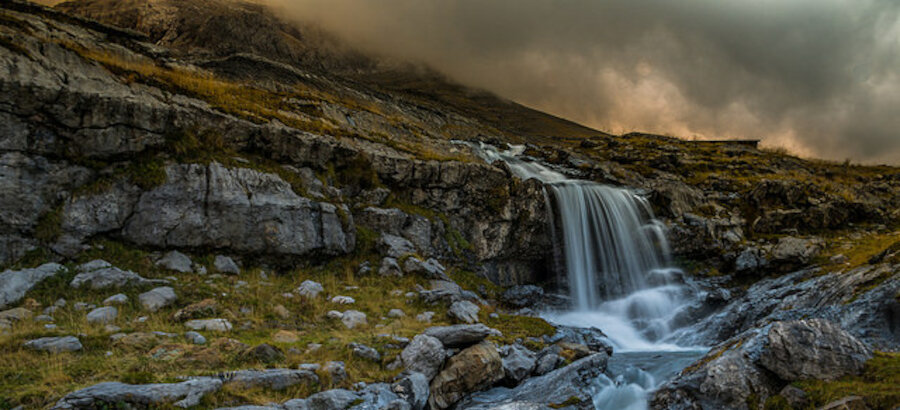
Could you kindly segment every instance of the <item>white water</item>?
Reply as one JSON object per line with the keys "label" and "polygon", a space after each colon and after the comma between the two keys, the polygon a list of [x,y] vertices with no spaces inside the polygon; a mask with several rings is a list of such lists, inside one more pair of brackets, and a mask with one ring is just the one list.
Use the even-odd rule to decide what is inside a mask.
{"label": "white water", "polygon": [[586,181],[574,180],[539,163],[527,161],[520,157],[525,147],[515,147],[502,152],[491,146],[481,144],[472,148],[489,163],[498,160],[506,162],[513,173],[523,179],[534,178],[545,183],[547,201],[559,216],[559,225],[555,224],[555,216],[551,216],[551,230],[555,241],[557,225],[561,231],[566,280],[573,303],[572,310],[564,312],[548,312],[543,315],[547,320],[561,325],[598,328],[607,334],[615,349],[612,360],[620,362],[620,374],[614,377],[602,376],[596,380],[595,406],[599,409],[647,409],[647,395],[672,373],[671,365],[644,369],[660,358],[659,354],[681,358],[677,364],[703,353],[703,348],[679,346],[665,341],[674,329],[670,325],[673,319],[691,300],[691,291],[673,279],[678,270],[670,268],[669,249],[662,226],[654,220],[653,212],[645,199],[629,190]]}

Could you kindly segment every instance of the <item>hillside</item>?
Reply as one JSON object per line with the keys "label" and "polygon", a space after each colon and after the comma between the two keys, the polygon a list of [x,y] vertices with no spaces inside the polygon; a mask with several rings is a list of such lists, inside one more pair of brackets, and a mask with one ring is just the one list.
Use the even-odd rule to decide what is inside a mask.
{"label": "hillside", "polygon": [[[319,29],[286,21],[261,5],[228,0],[74,0],[50,8],[12,0],[2,0],[0,12],[0,266],[0,408],[100,408],[113,405],[220,408],[250,404],[272,408],[485,408],[518,402],[524,408],[593,408],[592,384],[614,371],[616,357],[608,330],[548,323],[539,313],[569,304],[561,258],[560,210],[537,179],[522,179],[503,161],[487,164],[472,146],[524,144],[518,158],[569,178],[628,188],[655,212],[668,236],[674,263],[685,271],[676,280],[700,296],[673,319],[686,336],[711,349],[661,387],[652,404],[657,408],[745,408],[792,399],[786,387],[802,388],[810,407],[860,393],[870,408],[891,408],[900,397],[891,388],[900,340],[900,169],[802,159],[736,142],[703,143],[647,134],[610,135],[455,83],[429,68],[360,53]],[[789,352],[813,363],[851,356],[806,378],[768,363],[740,360]],[[759,342],[791,330],[815,332],[830,344],[817,350],[787,335],[779,346]],[[699,388],[702,379],[738,363],[741,389],[719,378]]]}

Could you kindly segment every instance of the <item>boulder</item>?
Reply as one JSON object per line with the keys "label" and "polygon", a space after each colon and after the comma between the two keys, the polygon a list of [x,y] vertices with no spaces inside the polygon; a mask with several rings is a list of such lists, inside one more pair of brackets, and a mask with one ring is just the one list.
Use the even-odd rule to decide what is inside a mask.
{"label": "boulder", "polygon": [[310,280],[306,280],[294,291],[299,295],[303,297],[311,299],[316,297],[325,290],[320,283]]}
{"label": "boulder", "polygon": [[73,288],[86,288],[94,290],[100,290],[110,288],[119,288],[131,286],[142,286],[160,284],[167,284],[168,280],[153,280],[144,278],[134,272],[128,271],[124,271],[102,260],[94,260],[76,268],[79,273],[74,277],[70,284]]}
{"label": "boulder", "polygon": [[342,313],[341,319],[342,323],[349,329],[352,329],[367,325],[367,319],[365,313],[359,311],[353,310],[349,310]]}
{"label": "boulder", "polygon": [[174,250],[167,253],[160,259],[155,264],[166,269],[183,273],[189,273],[193,271],[191,259],[186,255],[176,250]]}
{"label": "boulder", "polygon": [[185,326],[194,330],[203,330],[224,332],[232,330],[232,325],[227,319],[198,319],[185,322]]}
{"label": "boulder", "polygon": [[345,365],[343,361],[328,361],[322,368],[330,377],[333,384],[339,384],[348,378]]}
{"label": "boulder", "polygon": [[844,376],[862,373],[864,364],[872,355],[871,350],[860,341],[831,322],[818,319],[800,321],[778,322],[773,324],[766,335],[768,344],[759,357],[759,364],[774,373],[782,379],[788,381],[811,379],[824,380],[834,380]]}
{"label": "boulder", "polygon": [[530,285],[518,285],[507,289],[501,296],[501,301],[515,308],[534,307],[543,300],[544,290],[538,286]]}
{"label": "boulder", "polygon": [[418,372],[408,372],[391,385],[391,390],[410,405],[411,410],[423,410],[427,403],[430,392],[429,379],[426,375]]}
{"label": "boulder", "polygon": [[103,301],[103,305],[123,305],[128,303],[129,299],[127,295],[120,293],[115,295],[114,295],[107,298]]}
{"label": "boulder", "polygon": [[214,378],[204,378],[178,383],[160,384],[133,385],[117,382],[105,382],[67,394],[55,404],[54,409],[70,409],[103,408],[115,406],[142,407],[159,407],[171,405],[185,408],[199,405],[202,398],[206,395],[219,391],[222,386],[222,381]]}
{"label": "boulder", "polygon": [[430,258],[423,262],[422,260],[417,257],[408,257],[403,264],[403,271],[408,274],[416,275],[427,279],[448,281],[452,280],[445,274],[446,269],[440,262],[433,258]]}
{"label": "boulder", "polygon": [[781,237],[778,241],[770,253],[772,260],[777,263],[783,263],[792,266],[798,267],[810,263],[815,256],[820,252],[824,244],[820,238],[813,238]]}
{"label": "boulder", "polygon": [[0,273],[0,310],[4,309],[18,302],[35,286],[42,281],[67,270],[64,266],[54,263],[48,263],[32,269],[8,270]]}
{"label": "boulder", "polygon": [[139,301],[144,309],[151,312],[155,312],[164,307],[166,307],[173,303],[177,298],[173,288],[169,287],[158,287],[139,295]]}
{"label": "boulder", "polygon": [[825,380],[832,380],[847,375],[858,374],[871,354],[867,347],[854,337],[828,321],[816,319],[772,323],[764,327],[750,330],[713,348],[706,356],[687,368],[657,391],[652,402],[654,408],[689,408],[694,405],[703,408],[746,408],[746,402],[751,395],[764,402],[767,397],[777,394],[791,381],[815,378]]}
{"label": "boulder", "polygon": [[433,409],[445,409],[450,407],[465,396],[471,393],[479,391],[491,386],[503,378],[504,374],[501,358],[495,346],[488,342],[482,342],[465,349],[450,358],[444,368],[431,382],[429,403]]}
{"label": "boulder", "polygon": [[359,399],[359,395],[355,392],[343,389],[334,389],[317,393],[310,396],[306,399],[306,403],[308,410],[324,410],[345,409],[350,407],[350,405]]}
{"label": "boulder", "polygon": [[82,345],[77,337],[71,336],[65,336],[63,337],[46,337],[27,341],[24,345],[25,347],[33,350],[44,351],[52,353],[73,352],[82,350]]}
{"label": "boulder", "polygon": [[577,361],[569,365],[541,376],[527,379],[516,388],[496,387],[487,391],[471,395],[457,404],[457,408],[471,410],[511,409],[527,409],[568,408],[562,404],[575,402],[586,404],[575,408],[593,409],[593,400],[591,396],[596,379],[605,371],[609,356],[604,353],[597,353]]}
{"label": "boulder", "polygon": [[402,363],[408,371],[422,373],[429,381],[439,372],[444,362],[446,355],[444,345],[436,338],[421,334],[414,337],[407,347],[401,352],[400,357]]}
{"label": "boulder", "polygon": [[378,351],[371,347],[362,344],[356,343],[350,343],[348,347],[351,349],[352,354],[358,357],[377,363],[381,361],[381,356]]}
{"label": "boulder", "polygon": [[478,322],[478,315],[480,308],[472,302],[466,301],[458,301],[453,303],[452,303],[448,311],[448,315],[454,320],[470,324]]}
{"label": "boulder", "polygon": [[400,267],[396,258],[390,257],[384,257],[379,267],[378,274],[382,276],[388,276],[401,277],[403,276],[403,272]]}
{"label": "boulder", "polygon": [[139,245],[159,247],[201,247],[230,250],[241,253],[294,256],[321,255],[342,255],[352,250],[355,242],[352,218],[342,219],[335,205],[314,201],[297,195],[289,184],[277,175],[244,168],[228,168],[217,162],[206,164],[172,164],[165,168],[166,182],[141,195],[121,232],[123,238]]}
{"label": "boulder", "polygon": [[504,371],[504,379],[507,384],[514,386],[518,384],[532,373],[536,366],[536,359],[535,354],[523,346],[516,344],[503,346],[501,350],[502,363]]}
{"label": "boulder", "polygon": [[397,259],[407,255],[415,254],[416,250],[414,246],[410,241],[398,236],[385,233],[379,238],[377,246],[380,252],[387,256]]}
{"label": "boulder", "polygon": [[225,274],[236,275],[240,274],[240,269],[233,259],[227,256],[220,255],[216,255],[214,261],[214,266],[217,271]]}
{"label": "boulder", "polygon": [[444,346],[452,348],[468,346],[480,342],[489,336],[498,336],[503,335],[497,330],[486,326],[482,324],[459,324],[459,325],[432,327],[425,330],[424,334],[435,338],[441,342]]}
{"label": "boulder", "polygon": [[293,386],[302,384],[307,385],[313,385],[319,382],[318,376],[313,371],[298,369],[268,369],[264,370],[243,370],[232,372],[222,375],[226,386],[243,390],[256,389],[283,390]]}
{"label": "boulder", "polygon": [[95,324],[107,324],[112,323],[116,319],[118,315],[118,309],[112,306],[106,306],[104,307],[96,308],[87,314],[87,319],[88,323]]}
{"label": "boulder", "polygon": [[207,343],[207,339],[199,333],[194,331],[189,331],[184,333],[186,339],[193,344],[198,345],[203,345]]}

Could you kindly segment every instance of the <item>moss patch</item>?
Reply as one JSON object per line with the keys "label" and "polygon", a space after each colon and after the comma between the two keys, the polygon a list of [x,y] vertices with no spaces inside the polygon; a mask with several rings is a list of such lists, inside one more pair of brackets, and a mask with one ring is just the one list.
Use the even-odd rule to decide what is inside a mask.
{"label": "moss patch", "polygon": [[822,406],[830,402],[852,395],[863,397],[868,407],[875,409],[894,409],[900,402],[900,353],[890,353],[876,352],[873,357],[866,364],[862,375],[843,378],[833,382],[817,381],[804,381],[795,383],[796,386],[807,392],[811,401],[815,407]]}

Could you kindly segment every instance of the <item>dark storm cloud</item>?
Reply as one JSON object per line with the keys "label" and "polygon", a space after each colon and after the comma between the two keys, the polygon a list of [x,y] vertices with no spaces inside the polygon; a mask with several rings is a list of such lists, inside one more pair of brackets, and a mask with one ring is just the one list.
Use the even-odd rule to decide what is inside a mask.
{"label": "dark storm cloud", "polygon": [[900,164],[900,1],[889,0],[493,0],[279,0],[297,15],[320,24],[362,48],[400,58],[421,61],[464,83],[492,90],[502,96],[612,132],[639,130],[701,138],[762,138],[768,146],[782,146],[804,155]]}

